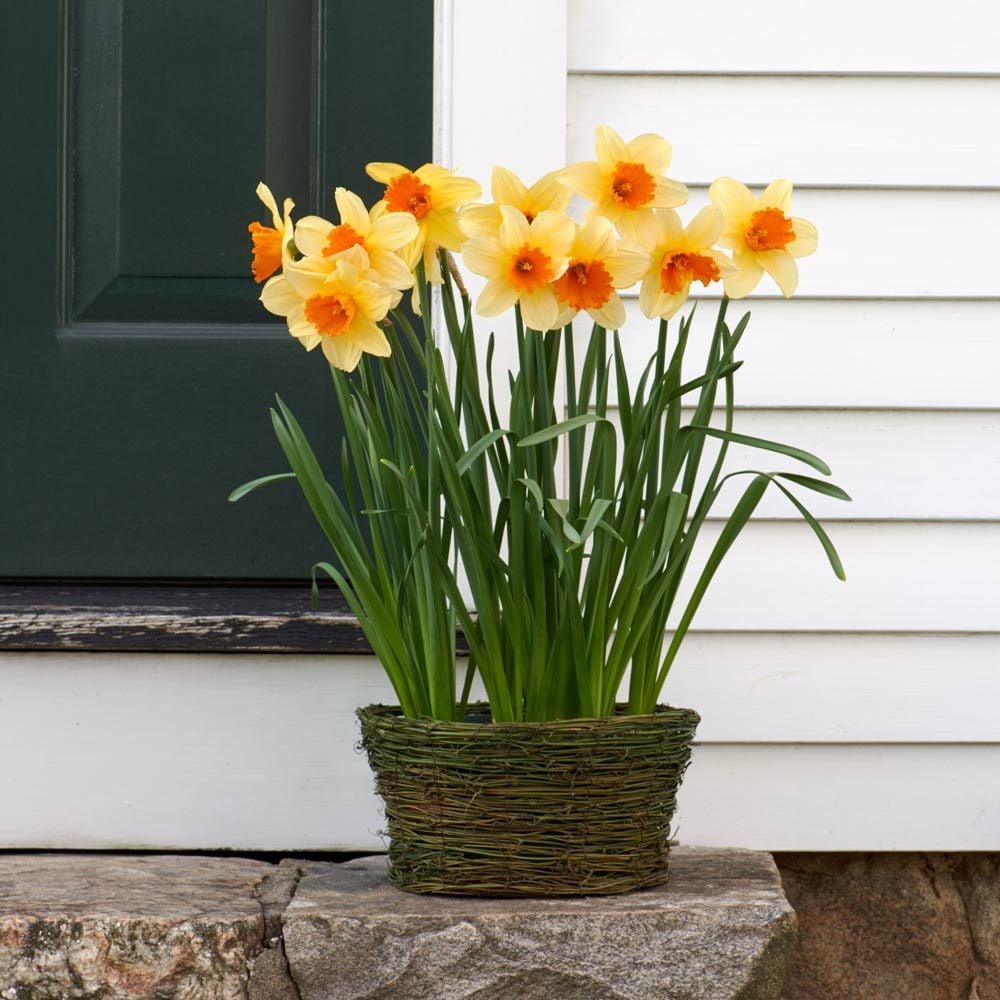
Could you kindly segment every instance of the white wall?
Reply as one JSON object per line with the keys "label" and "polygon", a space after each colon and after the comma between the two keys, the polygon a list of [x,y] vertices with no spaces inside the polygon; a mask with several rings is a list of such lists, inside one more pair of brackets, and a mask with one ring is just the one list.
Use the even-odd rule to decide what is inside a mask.
{"label": "white wall", "polygon": [[[739,380],[739,428],[803,445],[827,458],[855,501],[850,507],[815,501],[844,557],[849,582],[835,582],[809,532],[770,499],[719,575],[671,676],[668,698],[702,712],[701,742],[680,797],[679,833],[688,842],[799,850],[1000,850],[1000,307],[1000,278],[991,241],[1000,224],[1000,14],[975,0],[958,0],[927,17],[902,0],[851,0],[811,6],[719,0],[704,14],[649,0],[439,0],[438,144],[441,158],[486,181],[494,161],[534,177],[569,158],[589,157],[592,127],[604,121],[626,134],[661,130],[675,145],[674,175],[692,185],[694,207],[714,175],[727,173],[757,184],[785,174],[798,182],[797,211],[819,225],[821,251],[802,263],[801,291],[791,303],[756,294]],[[0,846],[321,849],[377,847],[379,821],[364,760],[355,753],[354,706],[392,697],[371,657],[28,654],[0,655]],[[637,367],[652,344],[633,301],[624,342]]]}

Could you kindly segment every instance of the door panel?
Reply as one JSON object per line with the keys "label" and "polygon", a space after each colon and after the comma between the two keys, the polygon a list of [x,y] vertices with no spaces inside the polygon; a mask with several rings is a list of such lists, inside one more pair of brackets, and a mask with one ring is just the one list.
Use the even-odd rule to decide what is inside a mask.
{"label": "door panel", "polygon": [[250,279],[248,221],[268,218],[253,192],[260,178],[297,203],[296,215],[332,212],[332,188],[343,183],[370,201],[378,191],[362,174],[367,159],[419,164],[431,158],[432,2],[336,3],[329,0],[216,0],[212,4],[81,1],[5,7],[0,17],[3,132],[16,138],[0,160],[14,254],[0,276],[0,577],[301,578],[328,550],[294,486],[279,486],[231,506],[225,500],[233,485],[285,467],[266,412],[276,392],[288,401],[326,458],[330,480],[338,486],[338,423],[327,368],[318,354],[306,354],[256,301],[259,290]]}

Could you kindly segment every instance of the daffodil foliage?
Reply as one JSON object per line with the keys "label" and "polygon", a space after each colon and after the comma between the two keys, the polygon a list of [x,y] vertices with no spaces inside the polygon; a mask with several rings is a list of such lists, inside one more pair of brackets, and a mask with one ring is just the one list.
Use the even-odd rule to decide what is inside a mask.
{"label": "daffodil foliage", "polygon": [[[407,715],[462,720],[474,676],[484,684],[495,722],[611,715],[623,689],[633,715],[652,712],[702,599],[719,566],[768,489],[777,489],[814,531],[837,577],[845,577],[833,543],[800,499],[801,489],[848,501],[847,494],[827,479],[829,467],[802,448],[740,434],[735,428],[734,387],[750,313],[730,321],[731,299],[747,295],[767,272],[788,296],[797,284],[796,260],[817,246],[816,227],[790,214],[791,183],[776,180],[758,197],[728,177],[712,184],[711,204],[684,226],[674,209],[687,199],[685,186],[666,177],[671,148],[662,137],[645,135],[626,143],[609,128],[597,132],[597,160],[555,171],[529,187],[502,167],[493,174],[493,204],[474,204],[480,186],[437,165],[369,164],[369,174],[386,185],[384,198],[368,211],[355,196],[338,188],[339,224],[309,216],[294,226],[265,187],[259,191],[274,220],[273,231],[253,222],[254,278],[265,283],[261,300],[308,350],[320,345],[329,363],[344,427],[340,455],[318,457],[288,407],[279,399],[271,419],[291,470],[244,485],[231,500],[273,481],[295,478],[338,559],[312,568],[332,577],[350,602]],[[637,378],[628,368],[619,332],[626,316],[619,292],[637,283],[640,311],[658,322],[657,349]],[[695,282],[725,286],[706,353],[695,368],[688,352],[695,310],[671,324]],[[488,318],[509,310],[516,316],[517,371],[494,370],[495,334],[476,337],[474,311]],[[799,463],[793,470],[731,470],[726,463],[731,443]],[[485,279],[474,309],[452,253],[460,253],[468,269]],[[464,685],[457,686],[456,633],[460,629],[470,650]],[[581,224],[566,213],[574,192],[593,203]],[[696,546],[708,516],[723,520],[713,545]],[[336,461],[347,492],[337,495],[323,471]],[[437,285],[444,330],[432,330],[431,295]],[[419,331],[400,307],[403,292],[411,289]],[[586,337],[574,321],[585,313],[593,323]],[[446,337],[453,366],[450,376],[440,345]],[[618,420],[608,414],[613,389]]]}

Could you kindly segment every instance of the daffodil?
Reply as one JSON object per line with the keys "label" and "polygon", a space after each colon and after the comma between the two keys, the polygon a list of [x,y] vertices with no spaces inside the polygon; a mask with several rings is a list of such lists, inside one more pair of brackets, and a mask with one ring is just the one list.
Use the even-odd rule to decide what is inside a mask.
{"label": "daffodil", "polygon": [[418,233],[400,253],[413,268],[423,256],[427,281],[441,283],[441,274],[436,252],[439,247],[458,252],[466,239],[458,223],[458,208],[482,195],[480,185],[473,179],[456,176],[453,171],[435,164],[425,164],[414,172],[396,163],[373,162],[366,165],[366,173],[375,180],[386,185],[383,198],[373,209],[373,219],[385,213],[407,213],[417,221]]}
{"label": "daffodil", "polygon": [[687,299],[693,282],[698,281],[706,286],[733,273],[735,269],[728,256],[712,248],[722,232],[724,221],[721,211],[709,206],[701,210],[685,228],[677,213],[670,209],[658,209],[651,216],[620,221],[618,226],[623,235],[647,249],[649,253],[649,267],[642,279],[639,298],[640,309],[647,318],[669,319],[681,308]]}
{"label": "daffodil", "polygon": [[649,266],[649,256],[636,244],[619,241],[611,223],[603,217],[597,217],[577,229],[570,250],[567,270],[554,282],[553,289],[562,311],[553,325],[560,327],[567,325],[577,313],[585,310],[594,322],[607,329],[618,329],[625,323],[625,310],[617,290],[633,285]]}
{"label": "daffodil", "polygon": [[687,201],[688,194],[686,186],[665,176],[672,154],[670,142],[656,134],[643,134],[625,143],[620,135],[608,126],[599,126],[596,130],[595,152],[598,160],[575,163],[558,173],[558,180],[573,191],[593,203],[587,214],[588,219],[601,215],[613,221],[638,215],[649,216],[653,209],[679,206]]}
{"label": "daffodil", "polygon": [[369,256],[370,268],[367,277],[390,288],[403,289],[413,287],[413,276],[408,265],[398,253],[417,238],[419,230],[415,219],[407,213],[383,213],[373,218],[357,195],[339,186],[334,195],[341,222],[337,225],[317,216],[302,217],[295,226],[295,245],[304,256],[328,261],[333,264],[340,254],[354,246],[361,246]]}
{"label": "daffodil", "polygon": [[276,201],[268,186],[261,181],[256,188],[257,195],[272,215],[273,227],[267,227],[256,221],[252,222],[247,226],[252,238],[252,261],[251,268],[254,279],[258,284],[263,282],[291,259],[290,244],[293,238],[293,226],[290,214],[295,204],[291,199],[285,198],[283,206],[283,214],[279,213]]}
{"label": "daffodil", "polygon": [[261,302],[271,313],[286,318],[289,331],[309,351],[320,345],[329,364],[346,371],[354,371],[363,353],[387,358],[391,353],[390,344],[378,324],[399,301],[401,293],[385,287],[366,278],[370,263],[365,251],[358,245],[341,252],[331,269],[326,261],[309,258],[286,264],[283,274],[269,281],[262,291]]}
{"label": "daffodil", "polygon": [[494,166],[491,178],[491,192],[494,203],[489,205],[474,204],[468,205],[459,213],[459,223],[464,233],[470,237],[496,236],[502,221],[500,205],[508,205],[520,210],[530,224],[540,212],[548,210],[563,212],[569,205],[573,192],[558,181],[558,171],[549,172],[529,187],[513,172],[501,166]]}
{"label": "daffodil", "polygon": [[519,209],[503,204],[500,208],[502,219],[497,235],[470,239],[462,249],[463,258],[469,269],[489,280],[477,300],[476,309],[482,316],[497,316],[519,302],[525,324],[532,329],[543,331],[553,328],[561,310],[552,284],[566,272],[576,226],[566,215],[553,211],[542,211],[530,223]]}
{"label": "daffodil", "polygon": [[798,282],[798,269],[794,258],[807,256],[817,250],[818,234],[815,225],[803,219],[790,216],[792,182],[784,179],[774,181],[756,198],[744,184],[724,176],[713,182],[709,190],[710,199],[723,213],[726,222],[719,242],[733,251],[733,260],[739,271],[725,279],[725,291],[732,298],[743,298],[756,287],[765,271],[773,277],[786,299],[795,292]]}

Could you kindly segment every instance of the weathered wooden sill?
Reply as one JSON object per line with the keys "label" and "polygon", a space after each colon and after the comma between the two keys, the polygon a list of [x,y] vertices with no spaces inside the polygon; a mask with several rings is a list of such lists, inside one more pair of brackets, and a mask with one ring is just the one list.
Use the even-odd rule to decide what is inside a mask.
{"label": "weathered wooden sill", "polygon": [[272,652],[367,654],[373,651],[343,596],[332,588],[323,588],[318,609],[312,609],[308,585],[221,585],[0,583],[0,649],[45,651]]}

